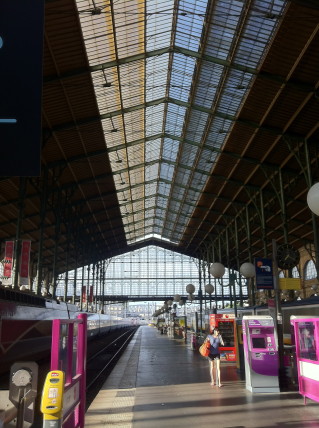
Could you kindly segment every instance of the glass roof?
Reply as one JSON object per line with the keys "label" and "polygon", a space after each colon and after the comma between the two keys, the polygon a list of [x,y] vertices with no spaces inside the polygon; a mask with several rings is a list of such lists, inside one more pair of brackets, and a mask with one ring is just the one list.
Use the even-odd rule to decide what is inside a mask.
{"label": "glass roof", "polygon": [[132,243],[152,237],[178,244],[207,182],[252,82],[275,30],[286,2],[282,0],[252,0],[178,1],[178,9],[172,0],[123,0],[119,1],[99,0],[76,0],[102,124],[128,243]]}

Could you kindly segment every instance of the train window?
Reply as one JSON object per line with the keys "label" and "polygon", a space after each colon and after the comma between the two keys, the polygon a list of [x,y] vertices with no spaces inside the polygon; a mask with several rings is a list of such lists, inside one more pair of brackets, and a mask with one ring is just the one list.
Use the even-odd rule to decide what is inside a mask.
{"label": "train window", "polygon": [[303,358],[315,361],[317,361],[314,333],[315,327],[313,322],[306,322],[298,324],[299,345],[298,343],[300,357]]}

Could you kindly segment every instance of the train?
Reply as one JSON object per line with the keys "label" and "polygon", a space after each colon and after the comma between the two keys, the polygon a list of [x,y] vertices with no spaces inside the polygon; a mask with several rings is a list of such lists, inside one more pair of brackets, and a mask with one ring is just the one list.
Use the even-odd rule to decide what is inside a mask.
{"label": "train", "polygon": [[[0,291],[0,373],[4,373],[9,370],[12,364],[17,361],[32,361],[41,359],[49,356],[51,347],[52,324],[52,320],[57,319],[74,319],[81,313],[76,305],[45,298],[25,294],[17,291],[2,289]],[[112,331],[122,329],[131,326],[130,320],[104,314],[94,313],[87,312],[87,334],[88,340],[92,340],[98,336],[107,334]]]}

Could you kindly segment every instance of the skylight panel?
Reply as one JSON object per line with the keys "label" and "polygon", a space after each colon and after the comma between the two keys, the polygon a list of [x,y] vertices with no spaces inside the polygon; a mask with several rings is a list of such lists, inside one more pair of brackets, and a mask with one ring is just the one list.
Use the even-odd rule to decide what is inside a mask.
{"label": "skylight panel", "polygon": [[179,184],[183,186],[186,186],[188,183],[189,177],[191,173],[191,171],[186,169],[182,167],[179,167],[175,179],[174,186],[176,185],[178,186]]}
{"label": "skylight panel", "polygon": [[209,133],[205,143],[206,146],[211,147],[221,148],[222,145],[232,125],[231,121],[216,117],[212,121]]}
{"label": "skylight panel", "polygon": [[156,182],[146,182],[145,187],[145,194],[148,195],[155,195],[157,191],[157,179]]}
{"label": "skylight panel", "polygon": [[187,194],[186,199],[185,197],[185,202],[187,203],[189,202],[193,204],[195,200],[196,202],[198,198],[199,197],[201,192],[200,191],[196,191],[192,189],[190,189]]}
{"label": "skylight panel", "polygon": [[225,67],[220,65],[211,63],[207,61],[202,61],[202,65],[199,76],[199,80],[197,85],[196,92],[194,99],[194,103],[202,106],[207,108],[211,108],[213,102],[225,70]]}
{"label": "skylight panel", "polygon": [[[136,167],[133,169],[129,171],[130,182],[131,186],[133,186],[139,184],[144,181],[144,166],[142,163],[141,167]],[[134,189],[132,192],[134,193]]]}
{"label": "skylight panel", "polygon": [[238,52],[235,57],[237,62],[252,67],[257,67],[269,43],[269,41],[278,23],[278,18],[282,12],[286,2],[282,0],[278,0],[273,2],[265,1],[257,1],[255,7],[255,12],[253,9],[250,15],[243,36],[239,42]]}
{"label": "skylight panel", "polygon": [[163,126],[164,108],[165,107],[164,103],[161,104],[149,107],[148,106],[145,110],[145,116],[146,128],[145,130],[146,136],[156,135],[161,133],[162,131]]}
{"label": "skylight panel", "polygon": [[172,198],[176,200],[172,203],[174,204],[169,206],[173,209],[179,209],[180,203],[184,197],[186,193],[186,188],[185,188],[174,186],[172,190]]}
{"label": "skylight panel", "polygon": [[136,201],[144,197],[144,186],[143,184],[139,184],[135,186],[134,187],[133,191],[134,195],[134,200]]}
{"label": "skylight panel", "polygon": [[149,165],[148,164],[145,168],[145,179],[146,181],[150,181],[155,179],[158,178],[159,174],[159,164],[157,161],[156,163]]}
{"label": "skylight panel", "polygon": [[157,140],[146,141],[145,144],[145,158],[146,162],[150,162],[155,160],[159,160],[160,156],[161,144],[161,139],[155,139]]}
{"label": "skylight panel", "polygon": [[[113,67],[112,69],[104,70],[104,72],[98,71],[92,73],[92,78],[95,91],[100,112],[102,114],[121,109],[120,108],[120,101],[118,85],[118,80],[116,71]],[[108,87],[105,85],[110,82],[112,86]]]}
{"label": "skylight panel", "polygon": [[165,138],[163,144],[162,158],[170,161],[175,162],[177,158],[178,150],[179,150],[180,142],[176,140],[168,139],[170,138]]}
{"label": "skylight panel", "polygon": [[181,205],[181,202],[176,199],[177,196],[180,196],[180,199],[182,199],[181,195],[177,194],[179,195],[172,194],[172,199],[170,201],[168,209],[168,214],[172,212],[177,212],[179,209]]}
{"label": "skylight panel", "polygon": [[112,2],[114,11],[113,18],[114,16],[117,51],[118,58],[126,57],[138,53],[142,53],[144,50],[144,15],[145,11],[144,9],[145,3],[137,0],[132,0],[128,1]]}
{"label": "skylight panel", "polygon": [[158,99],[165,97],[166,93],[166,89],[168,76],[168,72],[169,54],[164,54],[157,57],[148,58],[146,61],[146,101],[150,101]]}
{"label": "skylight panel", "polygon": [[195,164],[197,156],[199,151],[198,147],[188,144],[185,141],[183,148],[180,160],[180,163],[184,165],[189,165],[187,166],[191,167]]}
{"label": "skylight panel", "polygon": [[165,225],[165,229],[171,229],[171,231],[174,227],[174,223],[175,224],[177,218],[177,214],[175,213],[169,212],[166,218]]}
{"label": "skylight panel", "polygon": [[145,222],[145,227],[152,227],[154,222],[154,221],[151,217],[150,219],[146,219]]}
{"label": "skylight panel", "polygon": [[190,115],[189,122],[186,134],[186,138],[190,140],[191,141],[199,143],[200,142],[202,138],[206,128],[209,115],[206,113],[196,110],[193,109]]}
{"label": "skylight panel", "polygon": [[[212,170],[212,166],[215,162],[217,157],[217,152],[215,152],[211,150],[203,149],[201,157],[198,162],[198,168],[208,173]],[[202,176],[203,178],[201,183],[201,187],[205,185],[208,178],[207,176]],[[194,181],[192,181],[192,185],[194,185]]]}
{"label": "skylight panel", "polygon": [[166,164],[164,160],[161,164],[160,169],[160,179],[162,179],[170,181],[173,179],[174,172],[175,170],[175,166],[173,165]]}
{"label": "skylight panel", "polygon": [[171,185],[167,183],[160,181],[159,183],[158,190],[160,194],[167,196],[169,196],[171,188]]}
{"label": "skylight panel", "polygon": [[192,212],[194,208],[195,204],[194,206],[194,201],[190,201],[190,204],[183,204],[183,206],[181,210],[181,215],[185,216],[185,217],[189,216]]}
{"label": "skylight panel", "polygon": [[180,136],[182,132],[183,124],[186,112],[186,108],[172,103],[168,103],[167,116],[167,122],[165,128],[165,132],[172,135],[179,136]]}
{"label": "skylight panel", "polygon": [[187,1],[181,0],[179,3],[179,8],[177,17],[176,32],[175,43],[176,45],[197,51],[199,47],[200,37],[201,37],[204,20],[205,14],[206,16],[207,1],[203,1],[199,0],[195,1]]}
{"label": "skylight panel", "polygon": [[127,142],[130,142],[135,141],[144,137],[144,123],[143,119],[144,115],[144,111],[145,110],[141,109],[139,110],[126,113],[125,112],[124,119],[125,130]]}
{"label": "skylight panel", "polygon": [[171,33],[173,17],[173,13],[174,1],[172,0],[147,0],[146,5],[146,50],[149,51],[166,47],[170,45]]}
{"label": "skylight panel", "polygon": [[191,87],[192,79],[196,62],[195,58],[187,57],[184,55],[175,53],[173,56],[170,87],[169,93],[170,97],[178,99],[186,102],[189,97],[189,92]]}
{"label": "skylight panel", "polygon": [[154,205],[155,207],[155,198],[152,198],[151,203],[152,201],[152,208],[148,208],[145,213],[145,216],[148,220],[149,218],[150,223],[148,224],[152,225],[153,223],[153,219],[155,216],[156,211],[155,210]]}
{"label": "skylight panel", "polygon": [[123,65],[119,68],[120,72],[120,87],[122,98],[122,103],[124,108],[128,108],[137,105],[141,105],[144,101],[144,61],[136,61],[131,63]]}
{"label": "skylight panel", "polygon": [[156,212],[158,216],[158,212],[160,212],[162,216],[166,211],[167,207],[167,198],[160,195],[159,195],[157,199],[157,207]]}

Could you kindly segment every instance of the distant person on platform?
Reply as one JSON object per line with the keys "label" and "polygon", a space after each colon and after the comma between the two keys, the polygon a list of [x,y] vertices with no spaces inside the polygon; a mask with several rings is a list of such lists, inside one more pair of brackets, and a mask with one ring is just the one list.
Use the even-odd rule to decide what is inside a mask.
{"label": "distant person on platform", "polygon": [[224,343],[219,331],[218,328],[214,328],[211,334],[206,337],[206,341],[210,341],[210,352],[207,358],[208,358],[210,366],[211,385],[220,387],[222,386],[221,382],[220,371],[220,346],[224,346]]}

